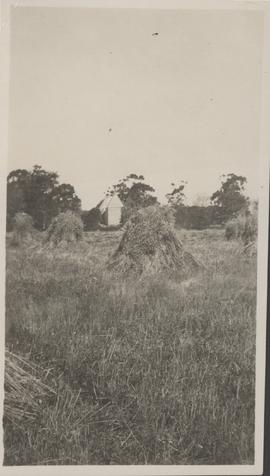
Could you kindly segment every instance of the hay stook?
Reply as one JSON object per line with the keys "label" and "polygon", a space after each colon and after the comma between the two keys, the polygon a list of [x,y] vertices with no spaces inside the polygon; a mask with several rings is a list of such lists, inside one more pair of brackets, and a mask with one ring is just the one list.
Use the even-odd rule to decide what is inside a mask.
{"label": "hay stook", "polygon": [[151,206],[139,210],[132,215],[125,226],[125,230],[120,243],[115,252],[109,260],[107,264],[107,268],[118,275],[122,275],[126,277],[134,274],[139,275],[163,273],[169,276],[178,276],[184,279],[199,271],[203,266],[189,253],[185,251],[182,243],[178,238],[176,234],[167,211],[159,206]]}
{"label": "hay stook", "polygon": [[71,211],[67,211],[61,213],[54,218],[51,223],[47,231],[46,241],[55,246],[65,246],[71,243],[75,243],[83,239],[83,224],[81,219],[78,214]]}

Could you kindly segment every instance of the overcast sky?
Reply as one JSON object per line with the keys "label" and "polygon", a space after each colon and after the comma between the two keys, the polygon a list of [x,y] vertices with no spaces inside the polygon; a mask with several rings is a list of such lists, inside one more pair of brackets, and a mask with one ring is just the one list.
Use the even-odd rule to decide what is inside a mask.
{"label": "overcast sky", "polygon": [[218,188],[220,174],[234,172],[248,177],[248,193],[253,197],[257,195],[257,173],[259,153],[259,131],[263,21],[260,12],[244,11],[141,10],[62,8],[15,8],[12,13],[11,36],[9,149],[9,170],[16,168],[31,168],[35,163],[59,173],[61,182],[71,183],[82,200],[82,207],[87,210],[98,203],[108,187],[130,173],[142,174],[155,189],[160,201],[170,189],[170,183],[182,180],[188,181],[186,192],[190,200],[198,194],[211,194]]}

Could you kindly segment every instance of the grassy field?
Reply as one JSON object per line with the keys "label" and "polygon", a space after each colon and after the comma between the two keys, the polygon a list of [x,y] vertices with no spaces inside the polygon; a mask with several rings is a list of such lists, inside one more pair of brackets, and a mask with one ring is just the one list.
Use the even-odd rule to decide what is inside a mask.
{"label": "grassy field", "polygon": [[117,281],[104,271],[104,263],[119,241],[120,232],[99,232],[86,234],[83,242],[68,248],[51,249],[39,243],[26,247],[13,247],[7,242],[7,276],[6,309],[9,332],[6,338],[6,345],[9,350],[39,366],[43,381],[55,389],[55,397],[41,402],[39,417],[30,423],[17,425],[4,418],[5,465],[56,464],[252,464],[254,456],[255,319],[256,295],[256,257],[249,257],[239,253],[239,243],[226,241],[222,230],[177,232],[188,250],[208,267],[196,280],[179,283],[158,276],[134,282]]}

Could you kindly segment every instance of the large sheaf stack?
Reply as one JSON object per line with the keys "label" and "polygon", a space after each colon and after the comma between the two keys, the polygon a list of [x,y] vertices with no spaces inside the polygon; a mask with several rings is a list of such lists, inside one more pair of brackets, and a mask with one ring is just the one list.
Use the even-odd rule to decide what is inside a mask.
{"label": "large sheaf stack", "polygon": [[125,226],[125,230],[118,248],[108,262],[108,269],[119,275],[127,276],[135,274],[140,275],[161,273],[170,276],[176,276],[185,278],[197,272],[202,266],[191,254],[185,251],[181,241],[178,238],[169,218],[167,213],[160,206],[151,206],[140,210],[133,214]]}

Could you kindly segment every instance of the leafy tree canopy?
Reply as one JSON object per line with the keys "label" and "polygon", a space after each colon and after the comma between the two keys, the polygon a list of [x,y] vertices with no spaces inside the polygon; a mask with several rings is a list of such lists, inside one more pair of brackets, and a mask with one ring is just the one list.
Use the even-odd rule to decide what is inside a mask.
{"label": "leafy tree canopy", "polygon": [[184,191],[187,182],[182,180],[178,185],[174,183],[171,183],[172,190],[171,192],[166,194],[166,197],[169,205],[175,208],[184,205],[186,197]]}
{"label": "leafy tree canopy", "polygon": [[157,204],[158,203],[157,198],[153,194],[156,190],[150,185],[145,183],[145,179],[143,175],[139,175],[132,173],[124,178],[118,181],[118,183],[109,188],[106,195],[112,195],[116,193],[124,205],[122,213],[122,222],[125,222],[133,212],[135,210]]}
{"label": "leafy tree canopy", "polygon": [[13,218],[17,212],[23,212],[27,213],[33,218],[34,224],[38,229],[46,229],[53,217],[62,212],[69,210],[76,211],[80,209],[81,202],[75,193],[73,186],[68,184],[59,184],[58,177],[58,173],[47,171],[38,165],[35,165],[31,171],[23,169],[12,170],[7,178],[7,225],[10,226]]}
{"label": "leafy tree canopy", "polygon": [[216,205],[222,208],[222,212],[224,220],[225,221],[234,216],[241,210],[247,208],[249,204],[249,199],[244,195],[245,187],[247,180],[245,177],[231,173],[227,175],[222,175],[221,188],[212,194],[211,198],[211,202]]}
{"label": "leafy tree canopy", "polygon": [[157,203],[157,198],[152,194],[156,191],[151,185],[144,183],[144,176],[131,173],[126,177],[118,181],[118,183],[109,188],[106,195],[112,195],[116,193],[120,199],[126,206],[136,208],[140,208],[152,205]]}

